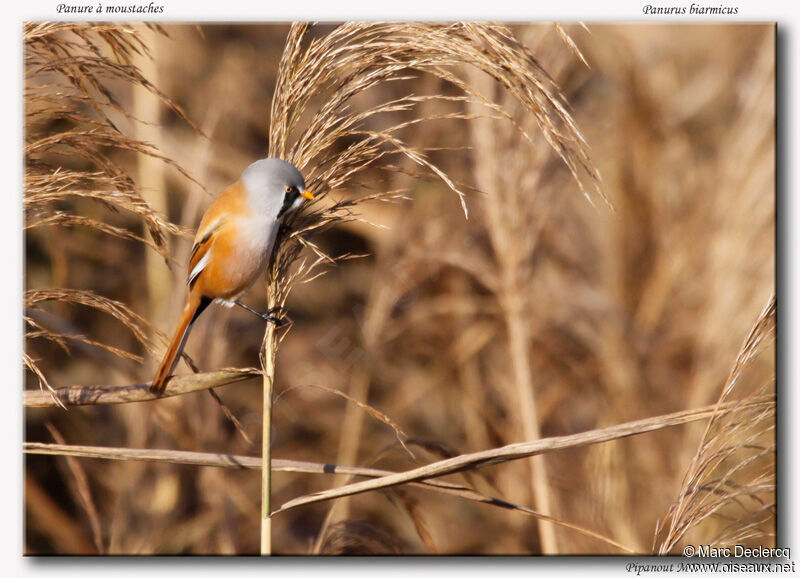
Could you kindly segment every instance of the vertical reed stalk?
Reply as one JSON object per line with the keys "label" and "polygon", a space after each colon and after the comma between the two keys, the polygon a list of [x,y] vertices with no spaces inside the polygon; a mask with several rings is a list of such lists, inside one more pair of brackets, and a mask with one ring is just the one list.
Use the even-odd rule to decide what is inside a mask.
{"label": "vertical reed stalk", "polygon": [[[271,503],[271,436],[272,414],[272,399],[274,372],[274,354],[268,354],[264,365],[263,386],[262,429],[262,473],[261,542],[260,551],[261,555],[271,555],[272,551],[271,538],[271,519],[270,515]],[[266,347],[270,347],[269,343],[274,339],[274,327],[269,327],[267,331]]]}
{"label": "vertical reed stalk", "polygon": [[[498,297],[503,313],[503,321],[508,335],[509,351],[516,392],[516,409],[524,440],[535,440],[541,438],[529,352],[531,340],[525,300],[527,293],[523,268],[527,266],[531,249],[536,243],[536,229],[522,222],[520,215],[521,205],[519,195],[530,195],[527,191],[507,189],[496,177],[495,159],[502,149],[491,120],[477,118],[471,126],[474,150],[481,152],[475,158],[475,176],[481,190],[489,192],[485,200],[488,235],[498,261]],[[552,516],[551,499],[544,456],[528,459],[533,507],[543,515]],[[554,527],[540,518],[537,523],[542,553],[555,555],[558,551]],[[496,87],[489,78],[473,71],[470,77],[473,85],[497,97]],[[472,104],[471,109],[478,113],[478,108]],[[530,196],[523,203],[531,203]]]}
{"label": "vertical reed stalk", "polygon": [[[341,434],[337,455],[338,464],[357,465],[358,452],[363,429],[364,411],[353,403],[347,405],[342,423]],[[354,399],[366,404],[370,383],[369,376],[365,370],[357,367],[351,379],[348,394]],[[338,506],[339,510],[335,521],[347,519],[349,515],[349,500],[339,500]],[[335,480],[335,488],[345,483],[346,479],[342,478],[341,480]]]}
{"label": "vertical reed stalk", "polygon": [[[170,291],[171,283],[170,274],[161,255],[154,251],[145,251],[145,270],[148,292],[148,318],[156,321],[159,329],[165,330],[168,326],[162,325],[170,300]],[[132,88],[133,113],[136,118],[146,122],[133,122],[135,138],[155,146],[157,150],[161,150],[160,124],[162,111],[160,98],[146,87],[140,84],[134,84]],[[163,161],[150,155],[140,154],[137,159],[136,180],[143,199],[159,214],[166,215],[168,208],[166,186]],[[158,85],[158,34],[151,30],[143,27],[140,33],[143,42],[148,48],[150,54],[143,52],[135,55],[133,61],[144,77]]]}
{"label": "vertical reed stalk", "polygon": [[[523,436],[524,440],[536,440],[541,438],[540,430],[534,394],[534,387],[528,349],[530,339],[520,311],[515,313],[506,308],[506,324],[509,335],[509,343],[520,413],[522,420]],[[551,499],[544,456],[537,456],[528,460],[532,485],[532,491],[535,508],[544,515],[551,516]],[[553,525],[539,518],[537,522],[543,554],[554,554],[558,552],[557,542]]]}
{"label": "vertical reed stalk", "polygon": [[[265,556],[272,555],[271,524],[271,461],[271,441],[273,387],[275,372],[275,357],[277,349],[276,329],[274,324],[267,323],[264,340],[262,346],[261,359],[263,375],[262,426],[262,479],[260,555]],[[274,283],[268,283],[267,287],[269,307],[273,307],[275,303]]]}

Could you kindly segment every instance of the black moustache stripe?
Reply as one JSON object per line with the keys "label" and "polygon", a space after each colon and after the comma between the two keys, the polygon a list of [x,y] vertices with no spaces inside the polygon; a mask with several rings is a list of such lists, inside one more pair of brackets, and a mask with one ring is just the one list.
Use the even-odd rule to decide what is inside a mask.
{"label": "black moustache stripe", "polygon": [[279,213],[278,218],[282,217],[291,207],[296,200],[299,196],[299,193],[296,189],[291,192],[286,194],[283,204]]}

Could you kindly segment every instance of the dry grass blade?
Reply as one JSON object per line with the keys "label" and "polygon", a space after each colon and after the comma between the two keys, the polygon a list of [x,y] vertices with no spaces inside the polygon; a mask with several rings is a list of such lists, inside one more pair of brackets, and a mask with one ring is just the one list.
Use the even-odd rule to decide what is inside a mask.
{"label": "dry grass blade", "polygon": [[[59,167],[51,171],[43,167],[31,166],[26,173],[25,192],[23,203],[25,214],[25,229],[33,229],[44,226],[63,226],[80,225],[92,227],[105,233],[145,243],[166,258],[165,233],[182,236],[190,236],[192,231],[172,223],[152,208],[140,195],[131,179],[114,167],[107,167],[107,172],[77,172]],[[54,209],[57,205],[81,199],[89,199],[102,204],[113,211],[128,211],[143,221],[152,240],[145,239],[126,228],[116,226],[80,215]],[[97,157],[92,150],[88,148],[87,153],[94,161]]]}
{"label": "dry grass blade", "polygon": [[[86,511],[89,521],[93,539],[98,553],[102,554],[104,550],[101,525],[99,515],[89,485],[88,479],[86,474],[79,462],[70,456],[64,456],[74,481],[73,490]],[[46,426],[56,443],[63,446],[66,442],[61,434],[52,423],[48,422]]]}
{"label": "dry grass blade", "polygon": [[150,323],[121,302],[107,298],[87,290],[61,288],[55,289],[27,290],[24,294],[24,304],[25,308],[39,309],[43,303],[50,301],[78,304],[96,309],[112,316],[128,328],[137,340],[151,353],[156,353],[156,347],[148,333],[151,328]]}
{"label": "dry grass blade", "polygon": [[298,388],[308,388],[315,389],[338,396],[355,405],[366,412],[373,418],[390,427],[394,432],[399,443],[408,454],[412,460],[416,460],[416,457],[406,444],[408,437],[396,422],[383,413],[369,405],[358,400],[339,390],[319,385],[308,384],[293,387],[283,391],[280,395],[276,397],[273,403],[276,404],[282,396]]}
{"label": "dry grass blade", "polygon": [[710,517],[725,518],[726,509],[735,509],[737,517],[712,540],[707,538],[704,543],[722,546],[737,544],[735,538],[757,538],[759,528],[775,526],[775,406],[759,407],[751,406],[748,402],[774,385],[770,383],[740,401],[727,402],[747,366],[774,340],[776,317],[776,302],[773,294],[768,301],[742,345],[720,395],[717,406],[734,405],[731,412],[714,412],[706,427],[697,451],[684,478],[678,498],[672,505],[664,519],[658,525],[654,538],[654,550],[661,554],[669,554],[686,535]]}
{"label": "dry grass blade", "polygon": [[107,224],[98,220],[78,215],[57,211],[55,211],[37,220],[32,220],[25,224],[25,230],[41,227],[56,226],[64,227],[81,226],[85,226],[119,238],[131,240],[142,243],[157,251],[159,250],[158,246],[150,240],[137,235],[125,228]]}
{"label": "dry grass blade", "polygon": [[62,544],[65,553],[84,555],[89,555],[96,552],[91,540],[85,533],[84,529],[70,516],[60,506],[36,481],[32,476],[26,475],[24,479],[24,494],[26,511],[30,513],[30,520],[36,520],[46,528],[46,534]]}
{"label": "dry grass blade", "polygon": [[[169,463],[227,468],[261,470],[263,461],[258,457],[173,450],[118,448],[25,442],[23,448],[25,453],[40,455],[58,455],[126,461],[131,460],[160,463]],[[580,526],[541,514],[529,508],[515,504],[506,500],[481,493],[469,487],[445,481],[432,479],[409,483],[410,486],[437,492],[504,509],[515,511],[538,519],[542,519],[600,541],[626,552],[633,552],[630,548],[598,533]],[[394,472],[372,468],[345,466],[291,460],[273,459],[271,470],[275,472],[289,472],[326,475],[340,475],[379,478],[397,474]]]}
{"label": "dry grass blade", "polygon": [[[611,441],[696,421],[710,417],[716,411],[724,414],[738,407],[738,404],[724,404],[693,410],[689,410],[576,434],[513,444],[470,454],[465,454],[376,480],[361,482],[297,498],[283,504],[275,513],[308,504],[390,487],[476,468],[483,467],[563,449],[581,447]],[[747,407],[758,407],[765,408],[774,405],[774,396],[763,396],[745,403]]]}
{"label": "dry grass blade", "polygon": [[[89,338],[83,335],[62,333],[44,328],[34,331],[30,331],[25,334],[25,339],[36,339],[40,338],[55,342],[67,353],[71,352],[67,341],[74,341],[81,344],[101,349],[118,357],[138,362],[143,362],[142,357],[120,349]],[[26,319],[26,322],[33,324],[32,320]],[[33,326],[40,326],[38,323]]]}
{"label": "dry grass blade", "polygon": [[233,413],[223,401],[213,388],[207,389],[207,390],[216,403],[217,403],[226,419],[233,425],[237,432],[247,444],[249,446],[253,446],[253,441],[247,433],[241,422]]}
{"label": "dry grass blade", "polygon": [[434,554],[438,552],[438,549],[425,520],[423,511],[419,504],[418,500],[402,487],[396,487],[391,489],[388,493],[390,499],[398,508],[407,512],[412,522],[417,535],[429,552]]}
{"label": "dry grass blade", "polygon": [[56,389],[52,387],[43,373],[38,366],[35,360],[27,353],[23,352],[23,363],[31,372],[35,374],[38,379],[40,390],[36,393],[40,394],[42,399],[41,403],[51,406],[65,407],[62,401],[58,398]]}
{"label": "dry grass blade", "polygon": [[161,396],[149,392],[149,382],[122,386],[78,386],[55,389],[50,392],[29,390],[24,392],[24,407],[50,407],[57,405],[64,407],[71,405],[94,405],[127,403],[156,400],[165,397],[170,397],[218,387],[246,380],[261,375],[261,371],[254,369],[225,369],[213,372],[173,376],[168,383],[165,391]]}
{"label": "dry grass blade", "polygon": [[562,41],[565,43],[578,58],[585,67],[591,68],[585,57],[572,38],[560,24],[554,23],[554,27]]}

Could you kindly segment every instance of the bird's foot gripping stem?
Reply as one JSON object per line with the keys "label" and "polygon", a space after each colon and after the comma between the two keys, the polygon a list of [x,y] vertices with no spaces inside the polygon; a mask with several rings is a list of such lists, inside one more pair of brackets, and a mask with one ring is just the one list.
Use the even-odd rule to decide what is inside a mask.
{"label": "bird's foot gripping stem", "polygon": [[233,303],[253,313],[261,318],[265,321],[272,323],[277,327],[280,327],[287,322],[283,315],[279,316],[274,315],[285,311],[284,307],[278,306],[271,308],[265,312],[260,312],[237,300]]}

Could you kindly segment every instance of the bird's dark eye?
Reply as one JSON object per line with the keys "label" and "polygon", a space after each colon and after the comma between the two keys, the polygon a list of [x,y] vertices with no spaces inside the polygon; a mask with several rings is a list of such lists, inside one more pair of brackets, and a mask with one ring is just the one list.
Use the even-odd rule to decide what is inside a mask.
{"label": "bird's dark eye", "polygon": [[292,209],[299,196],[299,192],[295,186],[289,185],[285,187],[285,195],[283,201],[282,206],[278,214],[279,219],[281,217],[291,209]]}

